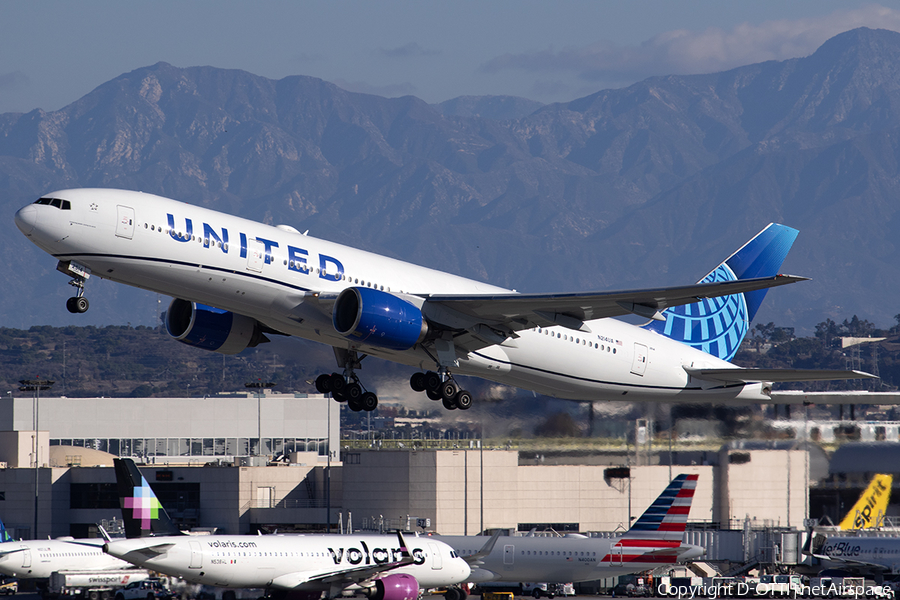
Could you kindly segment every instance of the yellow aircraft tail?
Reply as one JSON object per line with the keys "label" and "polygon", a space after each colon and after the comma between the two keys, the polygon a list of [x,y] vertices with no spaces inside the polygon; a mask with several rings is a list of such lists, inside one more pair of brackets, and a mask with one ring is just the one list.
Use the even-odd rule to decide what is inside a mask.
{"label": "yellow aircraft tail", "polygon": [[881,474],[876,474],[867,488],[856,503],[850,510],[840,524],[840,530],[872,528],[883,525],[886,508],[890,497],[893,475]]}

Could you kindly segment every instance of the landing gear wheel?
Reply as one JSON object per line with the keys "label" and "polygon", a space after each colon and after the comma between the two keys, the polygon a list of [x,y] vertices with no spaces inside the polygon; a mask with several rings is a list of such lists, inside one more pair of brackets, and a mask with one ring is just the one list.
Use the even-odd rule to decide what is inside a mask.
{"label": "landing gear wheel", "polygon": [[332,398],[338,402],[345,402],[347,399],[343,391],[332,390],[331,395],[332,393]]}
{"label": "landing gear wheel", "polygon": [[343,392],[343,394],[349,401],[359,400],[363,394],[361,386],[357,383],[352,383],[347,386]]}
{"label": "landing gear wheel", "polygon": [[80,296],[75,298],[74,304],[77,312],[80,313],[84,313],[88,310],[89,306],[88,300],[84,296]]}
{"label": "landing gear wheel", "polygon": [[348,406],[351,410],[355,412],[359,412],[363,410],[362,401],[360,397],[348,399]]}
{"label": "landing gear wheel", "polygon": [[440,387],[440,392],[442,399],[453,399],[457,394],[459,390],[457,385],[451,380],[443,382]]}
{"label": "landing gear wheel", "polygon": [[362,407],[363,411],[372,411],[376,409],[378,404],[378,400],[376,394],[369,392],[365,392],[361,397],[359,402]]}
{"label": "landing gear wheel", "polygon": [[67,310],[71,313],[83,313],[87,311],[89,307],[89,303],[87,299],[83,297],[73,297],[68,299],[66,303]]}
{"label": "landing gear wheel", "polygon": [[315,386],[318,392],[324,394],[331,392],[331,376],[327,374],[320,374],[315,381]]}
{"label": "landing gear wheel", "polygon": [[344,392],[347,385],[347,383],[342,375],[337,373],[333,373],[330,378],[331,389],[332,393],[340,393]]}
{"label": "landing gear wheel", "polygon": [[443,398],[442,401],[443,406],[448,410],[454,410],[458,408],[455,399],[449,399]]}
{"label": "landing gear wheel", "polygon": [[439,392],[437,392],[433,390],[428,389],[425,393],[429,399],[437,401],[438,400],[442,400],[442,397]]}
{"label": "landing gear wheel", "polygon": [[438,373],[431,371],[425,373],[425,390],[428,391],[429,390],[438,391],[442,382],[440,375]]}
{"label": "landing gear wheel", "polygon": [[426,390],[425,381],[425,374],[421,372],[418,372],[413,374],[410,378],[410,385],[412,390],[416,392],[422,392]]}
{"label": "landing gear wheel", "polygon": [[460,600],[460,594],[458,589],[451,587],[446,590],[444,594],[445,600]]}
{"label": "landing gear wheel", "polygon": [[455,402],[458,408],[462,410],[467,410],[472,407],[473,401],[472,396],[468,391],[464,390],[460,390],[457,394],[455,398]]}

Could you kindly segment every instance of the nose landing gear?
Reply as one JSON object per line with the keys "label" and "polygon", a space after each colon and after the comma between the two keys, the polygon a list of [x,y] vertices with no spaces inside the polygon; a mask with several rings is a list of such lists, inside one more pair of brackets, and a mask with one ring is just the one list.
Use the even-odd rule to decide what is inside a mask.
{"label": "nose landing gear", "polygon": [[57,266],[57,270],[73,278],[68,283],[76,288],[76,295],[68,299],[66,303],[67,310],[71,313],[83,313],[87,311],[89,307],[89,302],[84,296],[84,289],[85,283],[90,276],[90,271],[85,267],[69,261],[60,261]]}

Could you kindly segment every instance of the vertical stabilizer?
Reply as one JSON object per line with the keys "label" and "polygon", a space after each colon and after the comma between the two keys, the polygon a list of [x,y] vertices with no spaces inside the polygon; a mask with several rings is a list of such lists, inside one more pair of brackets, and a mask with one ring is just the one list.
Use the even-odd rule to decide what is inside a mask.
{"label": "vertical stabilizer", "polygon": [[119,498],[127,538],[133,538],[164,535],[177,535],[181,533],[169,517],[146,480],[139,471],[132,459],[114,459]]}
{"label": "vertical stabilizer", "polygon": [[15,541],[13,537],[9,534],[6,528],[4,523],[0,520],[0,543],[7,542]]}
{"label": "vertical stabilizer", "polygon": [[681,474],[676,477],[648,508],[621,539],[623,545],[638,545],[644,547],[657,546],[662,547],[679,546],[682,541],[696,486],[699,475]]}
{"label": "vertical stabilizer", "polygon": [[[731,360],[748,331],[750,323],[757,312],[768,290],[764,289],[744,293],[708,299],[692,304],[668,308],[663,313],[665,321],[652,321],[644,327],[725,360]],[[769,225],[706,276],[700,282],[730,281],[777,275],[785,258],[799,232],[787,226],[773,223]]]}
{"label": "vertical stabilizer", "polygon": [[879,527],[883,525],[885,513],[890,497],[892,485],[892,475],[886,474],[876,474],[870,482],[867,488],[856,503],[850,510],[840,524],[840,530],[854,530]]}

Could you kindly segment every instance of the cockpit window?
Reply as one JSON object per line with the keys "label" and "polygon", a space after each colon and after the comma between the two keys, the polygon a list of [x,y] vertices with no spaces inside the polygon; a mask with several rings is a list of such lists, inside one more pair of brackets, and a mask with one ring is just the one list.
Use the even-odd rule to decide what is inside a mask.
{"label": "cockpit window", "polygon": [[41,198],[34,202],[34,204],[46,205],[50,205],[63,210],[71,210],[71,205],[70,201],[52,198]]}

